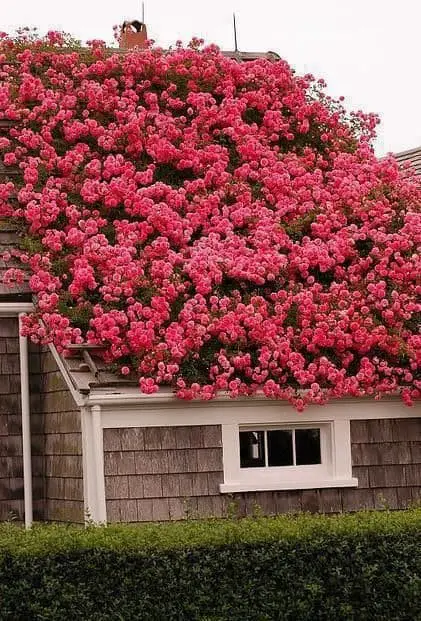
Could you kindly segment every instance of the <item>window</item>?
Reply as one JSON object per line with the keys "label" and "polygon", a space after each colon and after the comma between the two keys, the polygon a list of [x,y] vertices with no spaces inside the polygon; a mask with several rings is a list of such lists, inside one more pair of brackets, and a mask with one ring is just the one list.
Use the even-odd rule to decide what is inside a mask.
{"label": "window", "polygon": [[239,435],[240,447],[240,468],[261,467],[275,467],[308,465],[321,463],[321,447],[320,428],[308,428],[304,429],[282,429],[247,431],[240,431]]}
{"label": "window", "polygon": [[327,487],[357,486],[358,480],[352,477],[350,431],[349,421],[344,420],[326,421],[315,423],[310,419],[299,423],[290,424],[286,422],[281,424],[271,423],[241,424],[241,418],[237,424],[222,425],[223,454],[224,464],[224,483],[220,485],[221,492],[254,491],[293,489],[311,489]]}

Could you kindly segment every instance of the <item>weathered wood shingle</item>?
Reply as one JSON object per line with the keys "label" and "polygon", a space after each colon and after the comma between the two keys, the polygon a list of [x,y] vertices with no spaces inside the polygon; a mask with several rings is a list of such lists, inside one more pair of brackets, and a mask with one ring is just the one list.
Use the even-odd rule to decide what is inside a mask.
{"label": "weathered wood shingle", "polygon": [[413,149],[408,150],[395,154],[395,156],[399,163],[403,166],[410,164],[415,170],[416,174],[421,175],[421,146]]}
{"label": "weathered wood shingle", "polygon": [[[363,509],[390,509],[403,508],[421,499],[420,463],[421,459],[420,419],[351,421],[353,475],[359,479],[359,488],[298,490],[236,493],[228,497],[219,493],[219,487],[223,480],[221,428],[217,425],[168,427],[110,430],[104,431],[108,520],[116,521],[129,517],[132,521],[172,520],[196,517],[290,513],[305,511],[333,513]],[[117,475],[122,456],[134,453],[136,474],[132,475]],[[133,504],[121,504],[125,509],[119,509],[117,494],[121,495],[121,502],[126,501],[127,481],[129,498],[137,501],[137,519]]]}

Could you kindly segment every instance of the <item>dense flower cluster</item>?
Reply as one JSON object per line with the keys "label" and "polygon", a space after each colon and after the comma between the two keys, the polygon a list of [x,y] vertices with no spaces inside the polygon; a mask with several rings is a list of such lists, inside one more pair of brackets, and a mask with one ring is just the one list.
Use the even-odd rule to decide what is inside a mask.
{"label": "dense flower cluster", "polygon": [[[241,64],[222,55],[214,45],[202,49],[198,40],[167,53],[159,49],[112,55],[95,41],[90,52],[66,48],[57,33],[50,33],[49,40],[18,47],[6,36],[0,44],[0,117],[17,121],[0,143],[4,165],[19,168],[23,175],[0,185],[0,214],[18,221],[26,232],[20,257],[32,270],[30,284],[38,299],[36,311],[26,322],[26,331],[34,341],[52,340],[63,351],[70,342],[102,343],[104,360],[125,376],[138,377],[142,392],[154,392],[159,385],[172,385],[180,398],[212,398],[219,389],[234,397],[262,391],[267,397],[291,400],[299,410],[307,403],[324,403],[328,398],[400,392],[408,404],[421,395],[420,275],[421,191],[415,179],[399,170],[394,158],[376,159],[371,146],[377,117],[360,113],[347,115],[341,104],[325,95],[323,81],[296,76],[286,62],[263,59]],[[7,278],[20,279],[15,269]]]}

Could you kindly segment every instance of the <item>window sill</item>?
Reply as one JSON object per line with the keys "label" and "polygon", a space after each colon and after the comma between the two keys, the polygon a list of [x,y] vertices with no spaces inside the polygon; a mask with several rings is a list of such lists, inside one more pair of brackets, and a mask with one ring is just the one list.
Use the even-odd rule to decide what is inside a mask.
{"label": "window sill", "polygon": [[220,493],[248,492],[261,491],[282,491],[293,490],[312,489],[331,488],[354,487],[358,486],[358,478],[351,478],[349,479],[332,479],[322,480],[287,482],[282,483],[278,482],[246,482],[224,483],[220,484]]}

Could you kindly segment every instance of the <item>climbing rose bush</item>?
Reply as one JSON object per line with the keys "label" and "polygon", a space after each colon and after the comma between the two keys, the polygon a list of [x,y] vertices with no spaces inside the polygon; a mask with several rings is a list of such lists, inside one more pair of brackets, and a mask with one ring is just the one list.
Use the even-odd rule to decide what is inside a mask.
{"label": "climbing rose bush", "polygon": [[[284,60],[240,63],[223,56],[215,46],[202,47],[200,41],[166,52],[158,48],[113,55],[98,41],[88,50],[72,49],[58,33],[50,33],[46,39],[22,42],[3,36],[0,51],[0,117],[16,123],[0,141],[5,166],[19,168],[21,174],[0,186],[0,215],[13,219],[24,232],[20,256],[32,273],[30,284],[37,300],[35,312],[25,322],[25,332],[35,342],[52,341],[64,353],[69,342],[102,344],[102,358],[121,375],[137,379],[144,394],[154,392],[161,385],[171,385],[181,399],[210,399],[221,389],[234,397],[262,392],[268,398],[287,399],[300,410],[308,403],[323,403],[332,398],[400,392],[408,405],[421,394],[420,278],[421,202],[420,185],[409,172],[400,172],[394,158],[376,159],[371,144],[378,118],[372,115],[347,114],[341,103],[325,95],[323,81],[297,76]],[[5,277],[10,281],[20,279],[15,269]]]}

